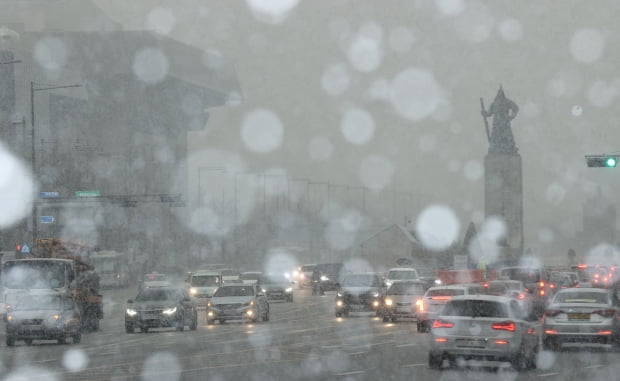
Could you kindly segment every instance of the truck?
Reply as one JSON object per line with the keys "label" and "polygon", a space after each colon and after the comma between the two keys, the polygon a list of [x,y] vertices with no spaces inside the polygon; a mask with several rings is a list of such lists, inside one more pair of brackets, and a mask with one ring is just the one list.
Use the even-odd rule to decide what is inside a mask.
{"label": "truck", "polygon": [[96,252],[90,255],[89,263],[93,265],[95,270],[100,278],[100,286],[103,288],[128,288],[130,281],[130,269],[128,256],[124,253],[109,250]]}
{"label": "truck", "polygon": [[6,318],[6,312],[24,295],[45,292],[54,292],[71,295],[79,307],[83,329],[95,331],[99,329],[99,320],[103,318],[103,298],[99,291],[99,277],[92,266],[86,262],[93,249],[77,241],[65,240],[52,238],[50,239],[37,239],[35,246],[26,258],[5,261],[2,267],[2,291],[1,298],[2,314]]}

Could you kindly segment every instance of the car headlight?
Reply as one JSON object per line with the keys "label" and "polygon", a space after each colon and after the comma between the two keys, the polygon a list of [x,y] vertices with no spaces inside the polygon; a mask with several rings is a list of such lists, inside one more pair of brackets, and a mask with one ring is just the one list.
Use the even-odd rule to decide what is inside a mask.
{"label": "car headlight", "polygon": [[337,297],[342,297],[345,295],[343,293],[339,292],[337,292]]}
{"label": "car headlight", "polygon": [[198,288],[192,287],[189,289],[189,293],[192,295],[193,295],[197,294],[198,290],[196,289]]}
{"label": "car headlight", "polygon": [[385,300],[386,307],[387,306],[392,306],[393,302],[393,300],[389,298]]}
{"label": "car headlight", "polygon": [[291,293],[293,291],[292,287],[289,287],[285,289],[286,294],[287,293]]}
{"label": "car headlight", "polygon": [[212,307],[213,306],[211,301],[210,300],[207,304],[207,307]]}
{"label": "car headlight", "polygon": [[129,308],[127,308],[126,313],[129,316],[133,316],[137,315],[137,311],[133,309]]}
{"label": "car headlight", "polygon": [[442,283],[443,282],[439,279],[436,279],[434,282],[436,283],[434,284],[441,285]]}
{"label": "car headlight", "polygon": [[254,305],[254,301],[252,300],[248,302],[242,305],[246,307],[248,306],[252,306]]}
{"label": "car headlight", "polygon": [[171,308],[165,309],[164,308],[163,313],[167,315],[171,315],[175,313],[176,313],[177,309],[178,308],[175,307]]}
{"label": "car headlight", "polygon": [[322,275],[320,278],[321,281],[326,281],[330,279],[326,276]]}
{"label": "car headlight", "polygon": [[386,283],[385,283],[387,287],[390,287],[393,283],[393,281],[386,281]]}
{"label": "car headlight", "polygon": [[372,295],[374,298],[378,298],[380,295],[380,293],[378,292],[373,292]]}
{"label": "car headlight", "polygon": [[7,321],[12,321],[13,320],[13,316],[11,315],[7,315]]}
{"label": "car headlight", "polygon": [[266,293],[267,292],[266,289],[263,288],[261,289],[263,293]]}

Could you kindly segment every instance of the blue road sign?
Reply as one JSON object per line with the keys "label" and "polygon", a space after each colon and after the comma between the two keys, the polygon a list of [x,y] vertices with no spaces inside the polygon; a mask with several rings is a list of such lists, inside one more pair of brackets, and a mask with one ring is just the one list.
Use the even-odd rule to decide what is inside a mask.
{"label": "blue road sign", "polygon": [[54,219],[54,217],[52,216],[40,216],[40,222],[43,223],[53,223]]}
{"label": "blue road sign", "polygon": [[59,197],[59,192],[40,192],[39,196],[42,198],[54,198]]}
{"label": "blue road sign", "polygon": [[21,253],[30,253],[30,249],[28,245],[25,242],[22,246],[21,251]]}

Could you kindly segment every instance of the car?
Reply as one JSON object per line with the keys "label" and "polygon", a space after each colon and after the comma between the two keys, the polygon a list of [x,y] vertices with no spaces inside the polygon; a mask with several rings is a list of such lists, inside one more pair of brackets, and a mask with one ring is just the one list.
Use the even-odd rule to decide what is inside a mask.
{"label": "car", "polygon": [[134,300],[130,299],[127,302],[127,307],[125,313],[125,327],[126,333],[134,333],[136,328],[143,333],[148,333],[150,328],[174,328],[178,331],[183,331],[186,325],[191,330],[196,330],[198,323],[198,317],[195,303],[183,288],[173,287],[149,287],[140,291]]}
{"label": "car", "polygon": [[532,266],[510,266],[500,268],[498,272],[498,278],[504,280],[516,280],[521,281],[532,296],[532,311],[536,316],[541,317],[544,311],[545,307],[552,298],[554,291],[549,280],[548,274],[544,268]]}
{"label": "car", "polygon": [[359,273],[355,274],[348,274],[343,278],[336,295],[335,304],[335,313],[336,317],[344,316],[348,317],[350,312],[379,312],[385,292],[385,287],[384,282],[380,274],[374,273]]}
{"label": "car", "polygon": [[383,318],[383,322],[395,321],[399,318],[417,318],[417,313],[416,304],[424,295],[426,288],[426,282],[418,280],[406,280],[402,281],[394,281],[391,286],[387,289],[380,312]]}
{"label": "car", "polygon": [[227,268],[224,268],[219,271],[221,275],[222,279],[222,284],[227,283],[239,283],[243,282],[239,279],[240,272],[236,270]]}
{"label": "car", "polygon": [[511,280],[491,280],[493,281],[484,282],[482,286],[482,293],[493,295],[510,297],[516,300],[519,304],[522,310],[529,314],[533,314],[533,297],[527,290],[521,281]]}
{"label": "car", "polygon": [[394,281],[407,280],[419,280],[418,274],[416,270],[412,268],[392,268],[387,271],[385,278],[385,283],[387,287],[390,287]]}
{"label": "car", "polygon": [[543,348],[550,350],[556,350],[565,345],[587,345],[608,348],[618,343],[620,336],[620,302],[613,290],[598,288],[573,288],[561,290],[556,294],[545,311],[543,317]]}
{"label": "car", "polygon": [[289,279],[282,275],[276,274],[268,274],[260,276],[259,285],[261,290],[266,296],[268,300],[281,300],[289,302],[293,302],[294,299],[292,283]]}
{"label": "car", "polygon": [[246,271],[248,272],[243,272],[239,275],[239,279],[244,283],[258,283],[261,277],[262,273],[263,272],[253,271]]}
{"label": "car", "polygon": [[566,273],[560,272],[551,272],[550,274],[549,281],[555,290],[564,289],[574,287],[575,283],[571,277],[571,276]]}
{"label": "car", "polygon": [[299,288],[303,288],[307,287],[311,285],[312,274],[316,265],[317,264],[305,264],[301,266],[302,267],[298,270],[297,283],[298,281],[298,286]]}
{"label": "car", "polygon": [[425,282],[427,289],[431,287],[440,286],[442,282],[439,278],[435,270],[427,268],[417,268],[416,270],[418,274],[419,279]]}
{"label": "car", "polygon": [[206,304],[209,299],[221,284],[221,275],[219,272],[215,271],[200,270],[190,274],[186,281],[186,285],[188,293],[192,299],[196,302],[198,309],[206,309]]}
{"label": "car", "polygon": [[327,291],[336,291],[339,287],[339,285],[343,277],[347,273],[343,263],[322,263],[315,266],[311,277],[312,295],[323,295]]}
{"label": "car", "polygon": [[155,272],[153,272],[145,275],[139,286],[139,290],[147,288],[166,287],[170,287],[171,284],[166,275]]}
{"label": "car", "polygon": [[519,370],[535,368],[538,351],[539,334],[534,323],[530,321],[514,299],[501,296],[487,295],[459,295],[448,301],[442,311],[433,323],[430,335],[430,346],[428,358],[428,364],[431,369],[440,369],[445,358],[453,365],[459,365],[461,361],[466,361],[471,359],[502,362],[510,362],[515,369]]}
{"label": "car", "polygon": [[447,302],[454,296],[478,294],[482,293],[482,285],[478,284],[460,284],[458,285],[450,285],[431,287],[425,292],[424,297],[416,302],[417,312],[417,332],[428,332],[433,322]]}
{"label": "car", "polygon": [[14,346],[17,340],[23,340],[27,345],[31,345],[34,340],[56,340],[60,344],[64,344],[67,338],[71,338],[74,345],[81,342],[81,317],[79,308],[70,295],[63,295],[56,293],[43,293],[39,294],[31,294],[23,296],[7,313],[5,328],[6,346]]}
{"label": "car", "polygon": [[243,284],[224,284],[216,290],[213,296],[207,304],[206,318],[208,325],[212,325],[217,320],[221,325],[227,320],[248,320],[252,322],[258,322],[260,318],[264,321],[268,321],[270,317],[270,310],[267,298],[258,287],[257,283],[247,283]]}

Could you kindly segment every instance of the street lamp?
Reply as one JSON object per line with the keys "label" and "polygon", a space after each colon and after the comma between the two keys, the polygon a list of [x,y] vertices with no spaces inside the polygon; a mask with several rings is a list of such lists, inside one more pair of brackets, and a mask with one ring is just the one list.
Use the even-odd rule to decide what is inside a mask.
{"label": "street lamp", "polygon": [[[35,125],[35,107],[34,98],[35,92],[66,88],[70,88],[81,87],[81,84],[60,85],[38,84],[32,81],[30,83],[31,118],[31,138],[32,142],[31,149],[31,155],[32,173],[35,178],[36,176],[36,155]],[[37,231],[37,199],[33,204],[33,214],[32,219],[33,229],[32,227],[33,239],[32,243],[34,247],[36,243]]]}

